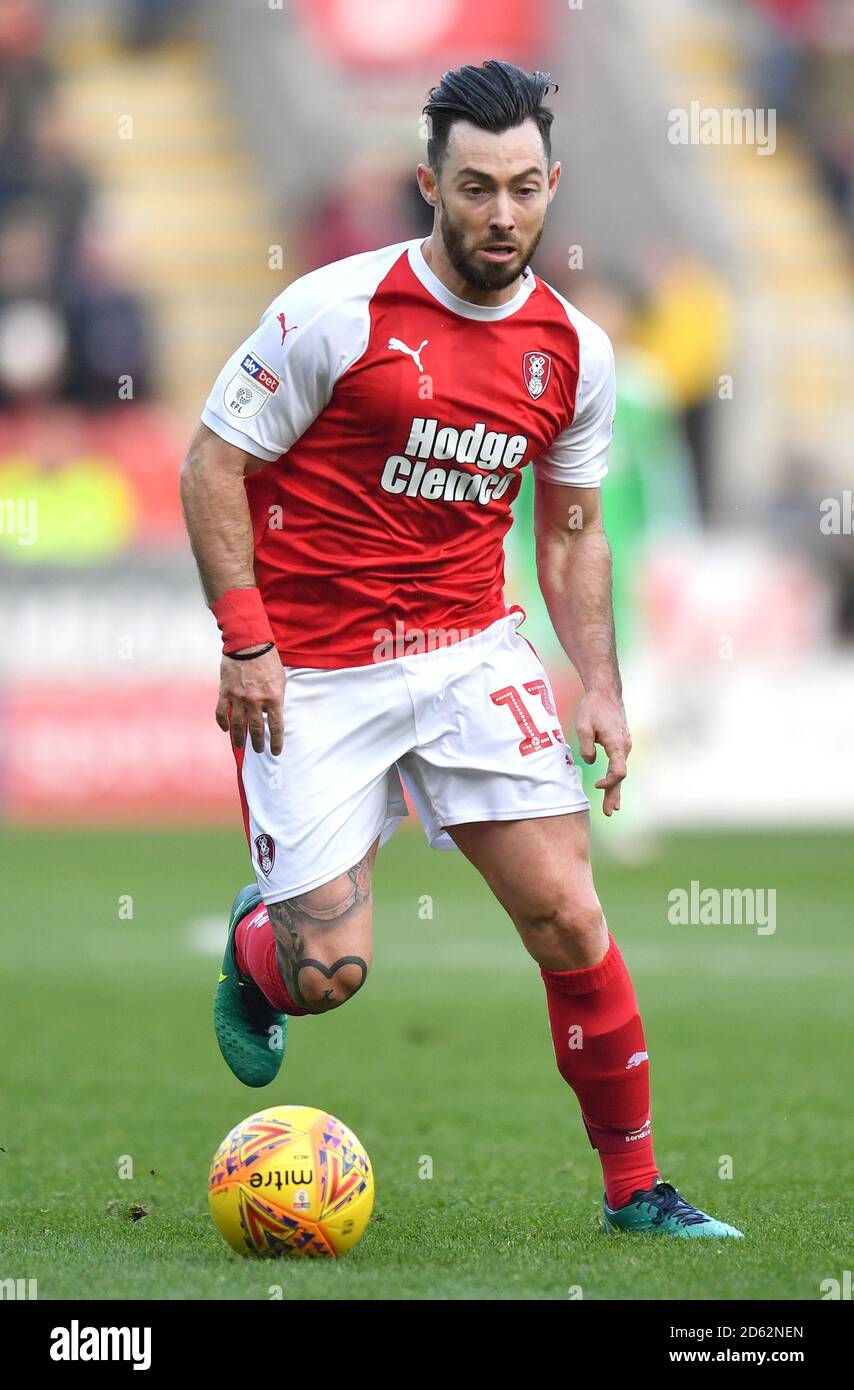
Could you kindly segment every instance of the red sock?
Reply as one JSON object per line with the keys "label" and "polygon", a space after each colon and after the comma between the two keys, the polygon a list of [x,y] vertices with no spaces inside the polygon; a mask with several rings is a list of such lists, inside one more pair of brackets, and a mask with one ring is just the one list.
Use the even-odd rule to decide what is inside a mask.
{"label": "red sock", "polygon": [[599,1152],[608,1202],[612,1209],[626,1204],[635,1190],[652,1188],[658,1176],[652,1146],[648,1057],[634,987],[619,948],[609,932],[609,949],[602,961],[590,968],[564,971],[543,969],[550,1023],[558,1069],[577,1095],[591,1145]]}
{"label": "red sock", "polygon": [[273,1007],[279,1011],[291,1015],[301,1016],[307,1014],[308,1010],[297,1005],[290,998],[278,968],[276,958],[276,943],[266,906],[262,903],[244,916],[239,922],[235,930],[235,957],[239,971],[256,984]]}

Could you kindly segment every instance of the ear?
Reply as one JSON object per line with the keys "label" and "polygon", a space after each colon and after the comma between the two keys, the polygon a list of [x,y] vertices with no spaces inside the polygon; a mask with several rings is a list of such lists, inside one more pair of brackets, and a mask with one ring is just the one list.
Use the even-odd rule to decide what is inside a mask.
{"label": "ear", "polygon": [[438,184],[434,172],[430,167],[423,164],[418,164],[416,172],[416,176],[420,192],[425,201],[432,207],[436,208],[438,200]]}
{"label": "ear", "polygon": [[550,203],[554,196],[561,177],[562,168],[559,161],[555,161],[551,167],[548,177],[548,200]]}

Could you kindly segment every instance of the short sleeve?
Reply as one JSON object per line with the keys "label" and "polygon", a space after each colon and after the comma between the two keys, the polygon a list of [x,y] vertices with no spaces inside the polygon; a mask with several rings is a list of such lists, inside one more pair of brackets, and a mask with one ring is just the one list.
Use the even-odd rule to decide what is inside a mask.
{"label": "short sleeve", "polygon": [[607,473],[607,457],[613,433],[616,399],[616,384],[614,354],[609,338],[600,327],[579,314],[576,321],[579,337],[580,364],[575,413],[572,422],[532,464],[535,478],[569,486],[596,487]]}
{"label": "short sleeve", "polygon": [[202,421],[218,435],[255,456],[271,462],[286,453],[315,420],[329,400],[336,378],[336,366],[323,311],[312,316],[310,306],[298,302],[301,296],[286,291],[269,306],[258,327],[231,356],[217,378],[202,413]]}

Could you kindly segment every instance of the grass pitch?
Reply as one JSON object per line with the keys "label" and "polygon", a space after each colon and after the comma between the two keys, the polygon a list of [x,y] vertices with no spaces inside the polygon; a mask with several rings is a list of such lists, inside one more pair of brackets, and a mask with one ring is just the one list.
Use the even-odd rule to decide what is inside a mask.
{"label": "grass pitch", "polygon": [[[597,1227],[602,1181],[571,1094],[555,1069],[540,977],[502,913],[461,855],[430,853],[421,835],[402,832],[381,852],[376,869],[376,961],[365,989],[336,1014],[292,1021],[286,1065],[274,1086],[252,1093],[231,1077],[217,1052],[210,1013],[228,904],[248,875],[245,845],[235,831],[6,833],[3,902],[0,1152],[0,1278],[36,1278],[40,1299],[268,1299],[280,1288],[284,1299],[565,1299],[579,1286],[585,1299],[819,1299],[821,1282],[850,1268],[854,1138],[850,1096],[852,939],[850,841],[843,835],[674,837],[645,868],[597,865],[598,891],[637,985],[651,1055],[654,1131],[659,1167],[691,1200],[747,1231],[744,1242],[646,1241],[606,1235]],[[360,1245],[341,1262],[244,1260],[226,1248],[207,1215],[206,1176],[211,1155],[228,1128],[258,1107],[299,1102],[329,1109],[356,1130],[373,1159],[378,1189],[374,1216]],[[673,926],[667,921],[668,892],[695,879],[704,886],[776,888],[777,931],[762,937],[749,926]]]}

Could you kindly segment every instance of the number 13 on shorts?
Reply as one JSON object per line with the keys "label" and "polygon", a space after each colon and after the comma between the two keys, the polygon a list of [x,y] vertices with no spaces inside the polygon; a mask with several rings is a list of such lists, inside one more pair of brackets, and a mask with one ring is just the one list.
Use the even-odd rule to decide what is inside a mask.
{"label": "number 13 on shorts", "polygon": [[[495,706],[505,707],[513,717],[523,736],[518,746],[520,755],[524,756],[552,746],[553,741],[557,743],[566,743],[559,725],[552,726],[550,732],[538,729],[537,724],[519,690],[512,684],[490,693],[490,699]],[[523,682],[523,690],[531,697],[539,697],[546,713],[557,720],[557,710],[551,693],[544,678]],[[571,762],[571,756],[567,751],[567,760]]]}

